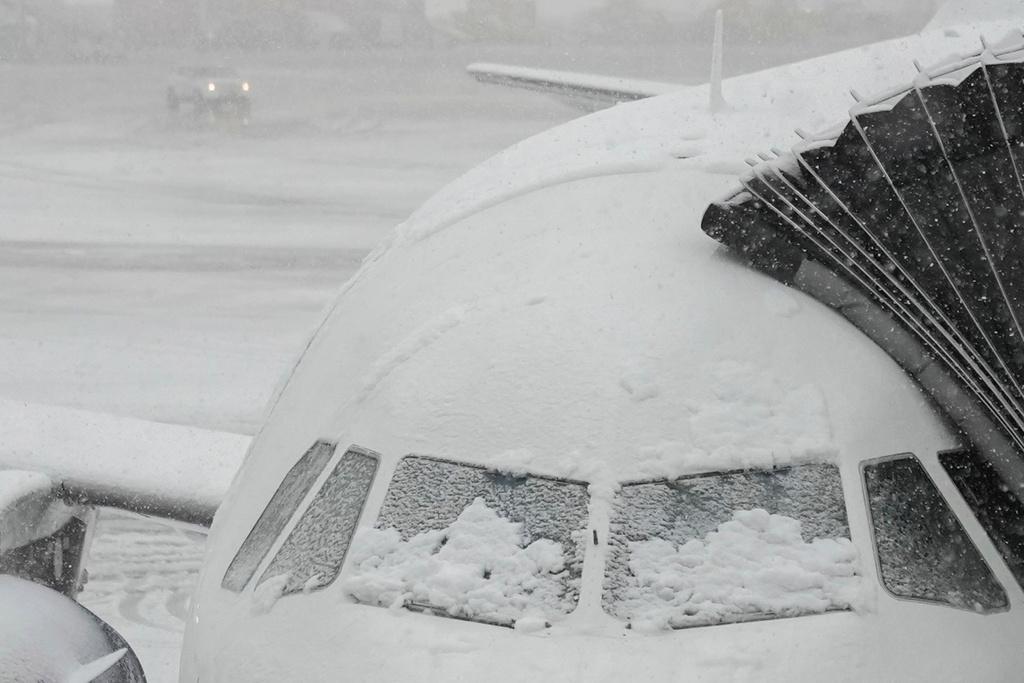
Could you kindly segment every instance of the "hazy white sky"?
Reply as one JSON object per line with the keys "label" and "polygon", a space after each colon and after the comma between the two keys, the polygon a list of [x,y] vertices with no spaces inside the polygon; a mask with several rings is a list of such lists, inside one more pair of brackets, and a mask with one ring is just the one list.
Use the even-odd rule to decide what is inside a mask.
{"label": "hazy white sky", "polygon": [[[698,17],[715,4],[719,4],[719,0],[636,0],[636,4],[645,9],[661,11],[674,19],[686,20]],[[536,0],[538,18],[542,20],[565,20],[588,10],[599,8],[610,3],[606,0]]]}

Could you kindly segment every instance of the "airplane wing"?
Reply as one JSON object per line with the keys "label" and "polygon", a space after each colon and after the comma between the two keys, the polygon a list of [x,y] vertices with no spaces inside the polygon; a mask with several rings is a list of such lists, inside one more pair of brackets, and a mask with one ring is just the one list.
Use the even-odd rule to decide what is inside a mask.
{"label": "airplane wing", "polygon": [[[520,88],[554,94],[567,98],[571,104],[587,111],[595,111],[617,104],[652,97],[682,90],[685,86],[681,84],[633,79],[574,72],[539,69],[488,63],[476,63],[468,66],[467,71],[481,82]],[[711,76],[708,90],[710,110],[715,111],[721,110],[725,104],[721,94],[723,29],[723,14],[719,9],[715,15],[715,21],[711,60]]]}
{"label": "airplane wing", "polygon": [[250,440],[249,436],[104,414],[81,410],[0,399],[0,470],[18,470],[41,473],[53,481],[65,502],[91,506],[113,507],[205,526],[209,524],[245,454]]}
{"label": "airplane wing", "polygon": [[605,76],[583,73],[532,68],[490,63],[473,63],[466,70],[480,82],[520,88],[553,94],[567,98],[571,104],[592,112],[618,103],[632,101],[680,90],[683,86],[678,84]]}

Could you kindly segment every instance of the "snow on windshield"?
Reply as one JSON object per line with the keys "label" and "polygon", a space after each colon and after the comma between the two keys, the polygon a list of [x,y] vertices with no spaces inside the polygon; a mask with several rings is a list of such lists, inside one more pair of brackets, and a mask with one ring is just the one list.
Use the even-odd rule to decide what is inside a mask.
{"label": "snow on windshield", "polygon": [[625,485],[617,498],[611,528],[609,560],[606,568],[604,602],[606,610],[640,628],[673,628],[731,622],[755,618],[791,616],[852,607],[859,589],[858,559],[849,535],[838,469],[830,465],[807,465],[776,470],[723,473],[666,481]]}
{"label": "snow on windshield", "polygon": [[849,539],[815,539],[809,543],[803,540],[800,521],[784,515],[774,515],[762,509],[735,511],[733,518],[701,539],[692,539],[681,546],[660,538],[629,543],[629,569],[634,581],[619,592],[620,603],[615,610],[639,628],[672,628],[733,621],[752,616],[790,616],[849,608],[855,600],[859,589],[856,551]]}
{"label": "snow on windshield", "polygon": [[260,584],[285,576],[288,580],[281,580],[281,592],[286,593],[319,588],[332,582],[340,571],[376,472],[378,460],[377,454],[353,446],[345,453],[293,529],[260,579]]}
{"label": "snow on windshield", "polygon": [[484,622],[524,627],[541,625],[573,610],[577,600],[582,569],[582,536],[588,520],[586,484],[532,476],[514,477],[477,467],[410,455],[400,463],[388,491],[376,527],[358,535],[352,553],[352,570],[344,585],[347,593],[360,602],[384,606],[406,606]]}
{"label": "snow on windshield", "polygon": [[443,529],[423,532],[404,542],[396,529],[369,529],[359,537],[354,562],[356,573],[345,582],[345,590],[360,602],[388,606],[397,604],[442,610],[450,615],[510,625],[525,616],[536,620],[570,611],[573,605],[566,599],[564,550],[562,544],[543,538],[527,543],[522,524],[503,519],[479,497],[452,524]]}
{"label": "snow on windshield", "polygon": [[274,543],[277,539],[335,451],[335,445],[324,441],[317,441],[287,473],[225,572],[221,585],[228,590],[239,592],[243,590]]}

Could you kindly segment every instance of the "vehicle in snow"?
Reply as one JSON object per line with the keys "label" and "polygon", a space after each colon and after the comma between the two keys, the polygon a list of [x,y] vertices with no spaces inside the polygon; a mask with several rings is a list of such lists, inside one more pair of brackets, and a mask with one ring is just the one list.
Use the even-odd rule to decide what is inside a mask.
{"label": "vehicle in snow", "polygon": [[[205,463],[227,461],[243,444],[216,433],[134,425],[118,443],[89,439],[90,420],[70,412],[33,421],[3,454],[5,464],[45,468],[75,505],[109,504],[201,522],[219,501],[186,633],[179,680],[502,680],[1009,680],[1024,668],[1024,471],[1017,306],[1024,294],[1011,260],[1019,257],[1020,155],[1021,7],[1014,1],[982,23],[952,12],[917,35],[725,80],[715,113],[711,86],[689,88],[602,111],[522,142],[460,178],[407,219],[343,288],[284,385],[222,500]],[[143,487],[109,457],[135,463],[148,448],[160,471]],[[61,456],[69,443],[106,452],[103,466]],[[834,83],[882,95],[850,105]],[[795,149],[742,161],[790,139]],[[792,126],[828,132],[793,137]],[[53,532],[37,513],[40,540]]]}
{"label": "vehicle in snow", "polygon": [[199,66],[197,67],[180,67],[174,70],[169,78],[166,96],[167,108],[173,112],[177,112],[182,104],[190,105],[196,114],[209,113],[216,115],[234,116],[246,120],[251,112],[251,84],[240,75],[234,68],[221,66]]}

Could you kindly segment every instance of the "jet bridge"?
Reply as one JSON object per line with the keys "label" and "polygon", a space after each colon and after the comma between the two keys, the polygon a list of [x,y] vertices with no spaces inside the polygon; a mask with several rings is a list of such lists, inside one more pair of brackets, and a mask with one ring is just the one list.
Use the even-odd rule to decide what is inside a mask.
{"label": "jet bridge", "polygon": [[701,228],[756,268],[834,308],[875,341],[914,378],[1011,487],[1024,500],[1024,138],[1024,43],[999,49],[984,46],[976,53],[932,69],[921,69],[913,85],[867,100],[858,97],[847,124],[817,136],[800,133],[803,140],[788,153],[776,152],[752,161],[735,194],[707,208]]}

